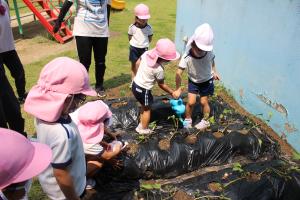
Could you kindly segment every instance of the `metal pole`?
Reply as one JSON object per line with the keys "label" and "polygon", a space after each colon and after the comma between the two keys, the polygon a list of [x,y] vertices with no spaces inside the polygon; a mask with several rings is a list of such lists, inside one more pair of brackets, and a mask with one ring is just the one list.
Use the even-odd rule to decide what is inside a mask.
{"label": "metal pole", "polygon": [[14,6],[15,11],[18,24],[19,32],[23,37],[23,31],[21,22],[19,13],[19,9],[17,4],[17,0],[13,0]]}

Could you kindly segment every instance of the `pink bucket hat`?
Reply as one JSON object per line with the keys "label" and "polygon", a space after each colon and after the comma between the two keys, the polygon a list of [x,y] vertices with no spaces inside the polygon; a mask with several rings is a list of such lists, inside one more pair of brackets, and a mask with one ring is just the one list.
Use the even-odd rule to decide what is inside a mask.
{"label": "pink bucket hat", "polygon": [[103,138],[104,132],[104,121],[112,116],[112,114],[109,108],[103,101],[99,100],[91,102],[89,102],[79,108],[78,117],[78,121],[77,125],[82,139],[83,143],[93,144],[101,142]]}
{"label": "pink bucket hat", "polygon": [[63,108],[64,103],[66,99],[69,94],[77,94],[81,93],[90,96],[97,96],[96,92],[90,87],[88,74],[85,68],[82,64],[75,60],[70,58],[64,57],[59,57],[49,62],[42,70],[37,84],[29,92],[24,105],[24,110],[29,113],[38,118],[48,122],[54,122],[59,119]]}
{"label": "pink bucket hat", "polygon": [[164,38],[158,40],[154,49],[147,51],[146,54],[147,63],[150,67],[154,67],[156,64],[157,60],[159,57],[161,58],[169,61],[176,60],[180,57],[180,55],[176,50],[175,44],[170,40],[168,38]]}
{"label": "pink bucket hat", "polygon": [[[187,44],[187,47],[190,47],[191,44],[194,40],[197,46],[197,47],[204,51],[212,51],[213,47],[213,43],[214,35],[211,26],[207,23],[205,23],[197,27],[193,35],[190,39]],[[189,49],[191,48],[186,48]]]}
{"label": "pink bucket hat", "polygon": [[152,16],[150,16],[150,12],[148,7],[147,5],[140,3],[142,4],[138,4],[134,9],[135,16],[136,16],[140,19],[148,19]]}
{"label": "pink bucket hat", "polygon": [[29,179],[39,174],[48,167],[52,158],[52,151],[47,145],[30,141],[20,134],[14,131],[8,129],[0,128],[0,186],[0,190],[13,183],[21,182]]}

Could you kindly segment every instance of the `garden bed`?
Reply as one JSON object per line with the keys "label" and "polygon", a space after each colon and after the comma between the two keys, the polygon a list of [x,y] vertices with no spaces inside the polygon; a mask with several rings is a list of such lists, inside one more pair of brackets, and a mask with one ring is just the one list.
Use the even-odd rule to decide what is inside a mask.
{"label": "garden bed", "polygon": [[[211,115],[210,119],[211,127],[203,132],[196,129],[184,129],[175,115],[165,97],[157,97],[152,107],[151,125],[154,129],[154,133],[149,136],[138,135],[134,130],[138,123],[139,109],[137,102],[132,98],[113,99],[106,102],[111,108],[113,115],[113,122],[112,129],[121,133],[120,139],[129,142],[129,149],[121,154],[118,159],[123,163],[122,169],[115,170],[108,164],[97,174],[97,192],[92,199],[135,199],[139,198],[154,199],[205,199],[205,195],[210,198],[214,197],[218,199],[249,199],[247,195],[252,195],[247,189],[251,188],[256,191],[256,184],[248,184],[248,182],[258,182],[265,185],[264,190],[269,190],[272,198],[279,199],[286,193],[277,193],[286,190],[285,186],[291,184],[299,189],[299,177],[297,165],[292,168],[281,171],[277,168],[283,168],[280,164],[280,148],[276,141],[263,131],[254,123],[246,117],[239,114],[220,98],[215,96],[211,100]],[[202,119],[200,106],[196,106],[193,113],[194,124]],[[267,184],[269,180],[281,183],[276,187],[282,189],[279,191],[274,190],[274,184]],[[236,182],[244,191],[234,189]],[[274,172],[278,172],[286,177],[277,177]],[[283,182],[289,177],[295,181]],[[271,167],[263,169],[266,165]],[[241,198],[240,193],[245,195]],[[264,199],[263,195],[260,199]]]}

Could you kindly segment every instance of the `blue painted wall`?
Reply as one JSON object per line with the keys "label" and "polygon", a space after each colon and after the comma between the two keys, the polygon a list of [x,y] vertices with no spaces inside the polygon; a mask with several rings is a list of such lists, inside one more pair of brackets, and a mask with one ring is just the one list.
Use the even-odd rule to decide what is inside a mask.
{"label": "blue painted wall", "polygon": [[282,137],[286,137],[288,142],[300,153],[300,34],[300,0],[228,0],[224,1],[220,0],[177,0],[176,43],[178,50],[182,52],[184,49],[184,43],[182,39],[186,36],[191,36],[195,28],[199,25],[205,22],[210,23],[213,29],[215,37],[214,44],[214,51],[216,55],[216,65],[218,70],[221,75],[222,81],[226,88],[230,89],[236,100],[247,110],[253,114],[262,114],[261,119],[270,119],[269,125]]}

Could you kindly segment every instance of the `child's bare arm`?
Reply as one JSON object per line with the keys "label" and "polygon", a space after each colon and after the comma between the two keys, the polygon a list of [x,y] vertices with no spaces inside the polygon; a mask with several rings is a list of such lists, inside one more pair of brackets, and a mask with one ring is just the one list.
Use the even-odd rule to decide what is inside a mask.
{"label": "child's bare arm", "polygon": [[132,37],[132,35],[128,35],[128,40],[130,41]]}
{"label": "child's bare arm", "polygon": [[116,139],[117,134],[114,134],[110,128],[106,127],[104,129],[105,134],[107,134],[111,139],[116,140],[117,138]]}
{"label": "child's bare arm", "polygon": [[182,76],[182,74],[184,70],[180,68],[178,68],[176,72],[175,83],[176,81],[176,87],[178,90],[181,86]]}
{"label": "child's bare arm", "polygon": [[148,36],[149,43],[151,43],[152,39],[152,36],[154,35],[149,35],[151,36]]}
{"label": "child's bare arm", "polygon": [[168,85],[164,83],[164,80],[158,80],[157,83],[158,81],[158,86],[163,90],[168,93],[174,98],[176,99],[179,98],[181,91],[181,89],[180,88],[175,91],[171,89]]}
{"label": "child's bare arm", "polygon": [[59,186],[62,191],[67,199],[77,200],[81,200],[80,199],[77,195],[75,191],[75,186],[74,188],[73,180],[69,172],[66,168],[61,169],[55,168],[53,168],[53,172]]}
{"label": "child's bare arm", "polygon": [[213,76],[214,80],[220,80],[220,77],[216,69],[215,61],[214,60],[212,64]]}

